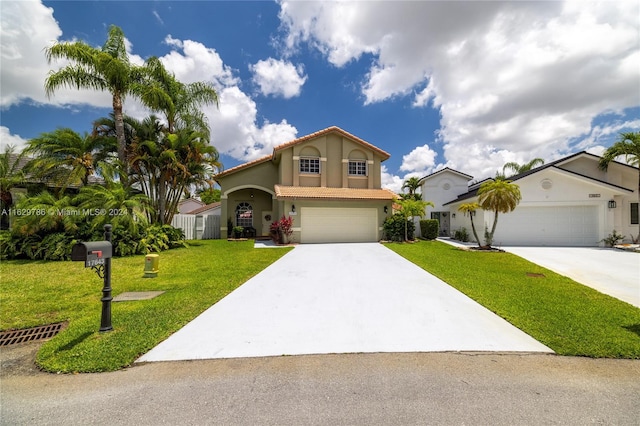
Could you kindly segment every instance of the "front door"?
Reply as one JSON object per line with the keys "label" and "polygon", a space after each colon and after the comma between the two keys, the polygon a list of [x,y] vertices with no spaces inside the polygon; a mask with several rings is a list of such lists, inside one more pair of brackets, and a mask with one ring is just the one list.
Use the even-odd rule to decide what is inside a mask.
{"label": "front door", "polygon": [[446,237],[450,236],[450,220],[448,212],[431,212],[431,219],[437,219],[439,222],[439,237]]}
{"label": "front door", "polygon": [[269,236],[270,234],[270,227],[274,220],[272,216],[272,211],[263,211],[262,214],[262,230],[261,235],[264,236]]}

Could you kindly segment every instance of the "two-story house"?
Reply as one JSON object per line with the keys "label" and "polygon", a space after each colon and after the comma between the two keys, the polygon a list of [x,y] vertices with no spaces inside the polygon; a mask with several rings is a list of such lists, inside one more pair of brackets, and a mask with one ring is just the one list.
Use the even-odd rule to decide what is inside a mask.
{"label": "two-story house", "polygon": [[271,223],[285,215],[294,218],[292,241],[304,243],[339,242],[372,242],[381,240],[383,223],[386,217],[392,214],[392,204],[395,194],[381,187],[381,163],[391,157],[388,153],[361,139],[337,127],[330,127],[275,147],[272,154],[221,172],[214,177],[221,188],[221,235],[227,235],[228,225],[255,229],[257,235],[268,236]]}
{"label": "two-story house", "polygon": [[[522,200],[513,212],[500,214],[493,245],[578,246],[594,246],[603,245],[602,240],[615,230],[625,236],[625,242],[638,235],[639,218],[638,211],[638,168],[613,161],[606,172],[598,168],[600,157],[586,152],[579,152],[509,178],[520,187]],[[477,191],[484,181],[468,184],[473,177],[449,168],[445,168],[421,179],[423,199],[435,202],[433,207],[427,207],[426,217],[440,219],[440,236],[452,236],[456,229],[464,227],[471,233],[470,217],[457,210],[464,203],[478,202]],[[495,214],[478,209],[474,217],[474,222],[479,238],[483,238],[485,226],[491,228]]]}

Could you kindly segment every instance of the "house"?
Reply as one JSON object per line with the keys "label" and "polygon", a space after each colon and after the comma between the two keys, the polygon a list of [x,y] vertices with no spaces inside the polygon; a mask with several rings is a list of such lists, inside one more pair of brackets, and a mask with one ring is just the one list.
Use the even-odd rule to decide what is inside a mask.
{"label": "house", "polygon": [[178,214],[188,214],[192,211],[199,208],[206,206],[202,201],[192,198],[188,198],[180,201],[178,205]]}
{"label": "house", "polygon": [[271,223],[283,216],[294,218],[292,241],[304,243],[339,242],[360,242],[379,241],[382,236],[382,226],[386,217],[392,214],[392,204],[395,194],[381,187],[381,163],[391,157],[388,153],[361,139],[337,127],[330,127],[275,147],[272,154],[218,173],[214,178],[221,187],[221,235],[227,235],[228,223],[246,228],[254,228],[257,236],[269,236]]}
{"label": "house", "polygon": [[184,213],[191,215],[203,215],[201,216],[213,215],[220,216],[221,206],[221,202],[215,202],[197,208],[191,211]]}
{"label": "house", "polygon": [[[601,157],[585,152],[580,152],[509,178],[520,187],[522,200],[513,212],[500,214],[493,245],[582,246],[595,246],[602,245],[601,241],[615,230],[626,237],[627,242],[638,234],[638,168],[617,162],[612,162],[606,172],[597,168]],[[427,209],[427,217],[440,219],[440,235],[451,236],[454,230],[464,227],[471,233],[470,218],[457,209],[464,203],[477,202],[477,192],[483,181],[468,185],[473,177],[448,168],[434,173],[421,179],[423,198],[434,202],[435,207]],[[483,238],[485,226],[492,227],[494,212],[485,212],[480,209],[473,218],[479,237]]]}

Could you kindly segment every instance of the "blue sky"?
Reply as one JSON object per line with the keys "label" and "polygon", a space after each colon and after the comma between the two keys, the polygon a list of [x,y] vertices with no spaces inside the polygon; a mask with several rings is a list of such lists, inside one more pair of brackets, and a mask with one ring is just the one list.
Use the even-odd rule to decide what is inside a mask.
{"label": "blue sky", "polygon": [[[220,107],[205,110],[212,126],[212,142],[221,153],[226,169],[269,153],[274,146],[335,124],[392,154],[384,164],[383,185],[397,191],[406,177],[425,175],[447,166],[482,179],[493,175],[507,161],[526,162],[537,156],[549,161],[583,150],[599,154],[622,132],[640,130],[640,5],[637,1],[579,2],[353,2],[97,1],[1,1],[0,6],[2,55],[0,97],[0,143],[21,146],[29,139],[59,127],[70,127],[80,132],[90,131],[92,121],[110,113],[109,94],[62,89],[49,99],[44,96],[43,83],[48,71],[60,67],[61,63],[47,64],[41,51],[53,42],[80,39],[98,47],[105,41],[109,24],[121,26],[129,42],[132,61],[140,63],[150,56],[158,56],[181,81],[211,81],[220,93]],[[125,113],[141,118],[149,113],[134,99],[126,100]]]}

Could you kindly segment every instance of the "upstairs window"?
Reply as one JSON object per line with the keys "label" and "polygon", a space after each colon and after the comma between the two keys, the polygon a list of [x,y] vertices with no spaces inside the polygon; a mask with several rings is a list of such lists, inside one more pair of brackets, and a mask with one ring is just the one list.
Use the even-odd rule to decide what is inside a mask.
{"label": "upstairs window", "polygon": [[320,158],[300,158],[299,163],[299,169],[300,173],[309,174],[320,174]]}
{"label": "upstairs window", "polygon": [[367,176],[367,162],[363,160],[349,160],[348,167],[348,174],[352,176]]}
{"label": "upstairs window", "polygon": [[630,212],[631,224],[634,225],[638,225],[639,223],[639,203],[630,203]]}

